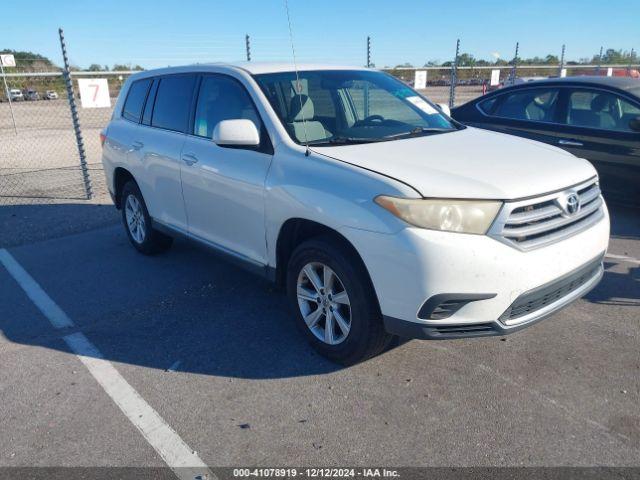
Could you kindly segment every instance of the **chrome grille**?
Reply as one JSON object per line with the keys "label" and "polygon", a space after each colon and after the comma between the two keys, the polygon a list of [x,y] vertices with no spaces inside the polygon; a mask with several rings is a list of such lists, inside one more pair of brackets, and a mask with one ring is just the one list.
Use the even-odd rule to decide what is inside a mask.
{"label": "chrome grille", "polygon": [[[506,203],[489,232],[491,236],[522,250],[529,250],[553,243],[585,230],[598,221],[604,216],[603,202],[597,181],[594,179],[563,191],[527,200]],[[569,197],[576,194],[580,203],[577,211],[569,213],[567,205]]]}

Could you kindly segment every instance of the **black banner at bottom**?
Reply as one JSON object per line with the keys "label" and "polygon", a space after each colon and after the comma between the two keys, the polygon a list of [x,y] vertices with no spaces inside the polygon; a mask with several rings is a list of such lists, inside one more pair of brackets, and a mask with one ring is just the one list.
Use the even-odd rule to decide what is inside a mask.
{"label": "black banner at bottom", "polygon": [[527,480],[531,479],[552,480],[640,480],[640,467],[438,467],[250,467],[232,467],[210,468],[210,473],[202,474],[194,473],[194,469],[143,467],[0,467],[0,480],[168,480],[182,479],[197,480],[229,480],[265,478],[278,479],[387,479],[420,480],[424,479],[451,480]]}

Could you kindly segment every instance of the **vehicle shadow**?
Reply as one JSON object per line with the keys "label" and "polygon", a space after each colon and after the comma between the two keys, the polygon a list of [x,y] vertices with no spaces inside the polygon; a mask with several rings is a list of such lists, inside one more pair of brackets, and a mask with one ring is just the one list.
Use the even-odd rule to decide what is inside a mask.
{"label": "vehicle shadow", "polygon": [[640,239],[640,208],[636,208],[612,203],[607,203],[611,219],[611,238],[628,239]]}
{"label": "vehicle shadow", "polygon": [[[62,223],[90,222],[82,233],[71,230],[54,231],[54,238],[33,244],[27,234],[27,245],[10,247],[9,251],[75,323],[73,328],[57,330],[52,327],[17,286],[2,280],[11,279],[0,264],[0,297],[11,304],[0,318],[0,337],[15,343],[70,352],[63,340],[64,336],[79,331],[86,335],[106,359],[115,363],[207,375],[255,379],[279,378],[326,374],[342,368],[317,354],[296,327],[293,312],[284,293],[268,281],[222,259],[208,250],[182,240],[176,241],[170,251],[154,257],[141,256],[130,246],[112,206],[104,213],[94,205],[75,204],[71,205],[39,205],[0,207],[0,224],[28,230],[29,225],[46,220],[42,228]],[[12,245],[25,236],[13,228]]]}
{"label": "vehicle shadow", "polygon": [[[623,268],[616,268],[618,263],[611,260],[605,260],[604,264],[605,270],[603,278],[599,285],[584,298],[591,302],[606,305],[629,306],[640,306],[640,267],[630,265],[624,272],[626,265],[623,261]],[[612,203],[608,204],[611,221],[611,237],[616,239],[635,240],[640,239],[640,209]]]}
{"label": "vehicle shadow", "polygon": [[585,299],[593,303],[606,305],[627,306],[640,306],[640,267],[633,267],[629,268],[627,273],[621,273],[612,270],[616,263],[604,261],[605,272],[602,280],[598,286],[586,295]]}
{"label": "vehicle shadow", "polygon": [[[4,304],[0,318],[0,334],[13,343],[70,351],[62,339],[66,335],[79,331],[85,334],[106,359],[116,363],[205,375],[253,379],[269,379],[328,374],[344,368],[323,358],[308,345],[303,333],[296,328],[294,312],[284,294],[267,281],[223,260],[206,250],[184,241],[176,241],[172,249],[164,254],[153,257],[141,256],[130,246],[112,206],[97,207],[88,204],[0,206],[0,225],[11,230],[9,251],[75,323],[73,328],[56,330],[43,317],[5,271],[0,266],[0,296]],[[604,279],[587,297],[589,302],[620,305],[640,305],[640,270],[636,267],[623,274],[607,261]],[[33,236],[29,232],[36,223],[43,233]],[[389,348],[394,348],[406,342],[398,341]]]}

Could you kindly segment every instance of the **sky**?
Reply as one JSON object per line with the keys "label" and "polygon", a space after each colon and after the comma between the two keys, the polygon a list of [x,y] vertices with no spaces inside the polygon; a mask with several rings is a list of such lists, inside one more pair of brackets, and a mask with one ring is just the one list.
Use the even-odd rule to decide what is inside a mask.
{"label": "sky", "polygon": [[[415,0],[288,0],[297,60],[360,65],[366,63],[366,37],[371,35],[372,61],[377,67],[392,66],[407,62],[420,67],[429,60],[448,61],[454,56],[456,39],[461,40],[461,51],[473,54],[476,58],[493,59],[497,55],[508,60],[513,57],[516,40],[520,45],[520,57],[544,56],[550,53],[560,56],[562,44],[566,44],[566,58],[570,60],[593,56],[602,47],[638,51],[640,47],[640,0],[472,0],[419,1]],[[252,61],[291,60],[291,47],[284,0],[145,0],[59,1],[30,0],[28,11],[38,13],[6,17],[0,27],[0,49],[28,50],[47,56],[57,64],[61,63],[57,29],[63,26],[71,63],[84,68],[92,64],[139,64],[146,68],[204,62],[245,60],[245,33],[250,35]]]}

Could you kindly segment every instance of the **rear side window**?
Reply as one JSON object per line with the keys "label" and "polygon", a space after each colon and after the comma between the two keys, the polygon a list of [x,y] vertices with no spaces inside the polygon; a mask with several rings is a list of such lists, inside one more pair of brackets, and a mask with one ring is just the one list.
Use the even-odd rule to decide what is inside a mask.
{"label": "rear side window", "polygon": [[151,126],[179,132],[186,132],[188,128],[189,116],[195,81],[195,75],[171,75],[173,76],[161,77],[157,91],[153,110]]}
{"label": "rear side window", "polygon": [[569,95],[566,124],[574,126],[624,132],[631,132],[630,122],[640,114],[640,109],[626,100],[612,93],[597,90],[572,90]]}
{"label": "rear side window", "polygon": [[143,108],[149,87],[151,83],[151,79],[145,79],[133,82],[128,92],[122,114],[122,116],[128,120],[139,123],[141,118]]}
{"label": "rear side window", "polygon": [[528,121],[545,122],[553,122],[559,93],[557,89],[541,88],[528,88],[509,93],[500,98],[492,113],[494,116]]}

